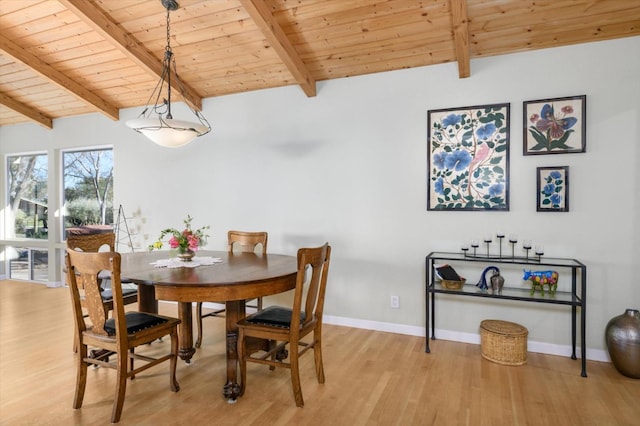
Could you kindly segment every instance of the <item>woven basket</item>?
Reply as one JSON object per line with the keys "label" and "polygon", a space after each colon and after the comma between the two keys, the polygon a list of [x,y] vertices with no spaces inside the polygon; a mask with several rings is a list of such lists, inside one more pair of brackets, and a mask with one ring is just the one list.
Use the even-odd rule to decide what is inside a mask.
{"label": "woven basket", "polygon": [[441,284],[443,288],[448,289],[454,289],[456,290],[461,289],[464,285],[466,281],[467,280],[463,278],[459,281],[451,280],[441,280]]}
{"label": "woven basket", "polygon": [[527,361],[527,342],[528,330],[524,327],[515,323],[499,320],[483,320],[480,325],[481,347],[482,356],[488,360],[499,364],[516,366],[525,364]]}

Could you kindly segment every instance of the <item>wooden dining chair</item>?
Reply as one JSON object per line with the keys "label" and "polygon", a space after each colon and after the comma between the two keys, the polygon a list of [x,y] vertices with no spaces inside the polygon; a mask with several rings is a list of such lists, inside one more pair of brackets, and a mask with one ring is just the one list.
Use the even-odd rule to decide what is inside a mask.
{"label": "wooden dining chair", "polygon": [[[83,252],[67,249],[66,254],[66,262],[76,330],[76,344],[78,348],[76,385],[73,406],[76,410],[82,406],[87,380],[87,368],[89,364],[116,369],[117,377],[114,401],[111,418],[111,423],[117,423],[120,419],[124,402],[127,378],[133,379],[137,374],[164,361],[170,361],[169,374],[170,390],[176,392],[180,389],[176,377],[176,370],[178,350],[178,340],[177,327],[181,320],[173,318],[141,312],[129,311],[125,313],[120,275],[121,261],[120,253],[114,252]],[[170,336],[170,352],[158,357],[135,354],[135,347],[146,345],[166,335]],[[113,298],[113,317],[108,320],[108,313],[101,295],[99,274],[107,272],[110,276]],[[91,324],[87,324],[83,311],[79,288],[85,288],[85,304]],[[88,346],[100,348],[104,351],[100,357],[88,357]],[[147,362],[135,369],[134,360],[141,360]],[[109,357],[116,360],[108,363]]]}
{"label": "wooden dining chair", "polygon": [[[115,233],[77,234],[68,232],[66,240],[68,249],[86,252],[99,252],[102,248],[112,252],[115,251]],[[113,294],[109,284],[109,279],[101,279],[99,282],[103,302],[107,311],[113,311]],[[137,303],[138,299],[138,293],[136,284],[126,283],[127,285],[122,288],[123,296],[123,304],[128,304]],[[81,294],[81,304],[84,309],[84,296]],[[78,351],[74,339],[74,352]],[[85,291],[81,287],[80,291]]]}
{"label": "wooden dining chair", "polygon": [[[321,343],[323,308],[330,260],[331,248],[327,243],[317,248],[302,248],[298,250],[297,257],[298,262],[296,284],[292,308],[270,306],[247,317],[237,323],[239,331],[238,342],[238,354],[240,365],[240,395],[244,394],[247,382],[247,362],[266,364],[272,367],[284,367],[290,369],[293,392],[297,407],[304,407],[299,374],[299,357],[312,348],[314,352],[316,375],[319,383],[324,383],[325,379],[323,367]],[[247,352],[246,342],[249,337],[270,340],[269,350],[251,354]],[[312,333],[311,341],[304,342],[300,339]],[[286,363],[279,354],[288,354],[290,362]],[[310,279],[306,280],[308,267],[311,269]],[[302,298],[306,289],[306,298]]]}
{"label": "wooden dining chair", "polygon": [[[231,230],[228,233],[228,252],[233,252],[237,246],[241,252],[255,252],[257,247],[261,245],[261,254],[266,254],[267,250],[268,232],[251,232]],[[225,308],[217,309],[210,312],[203,314],[202,307],[202,302],[198,302],[196,306],[197,328],[198,336],[194,347],[198,348],[201,346],[203,335],[203,323],[202,319],[206,317],[224,317]],[[255,305],[247,305],[247,307],[251,307],[262,310],[262,297],[258,297]]]}
{"label": "wooden dining chair", "polygon": [[[67,233],[67,248],[87,252],[97,252],[106,247],[109,251],[115,251],[115,233],[83,234],[79,235],[77,234]],[[126,283],[128,287],[123,287],[123,298],[125,304],[136,303],[138,300],[136,284]],[[106,285],[108,279],[101,281],[101,293],[103,301],[109,311],[112,310],[113,303],[112,300],[112,290]]]}

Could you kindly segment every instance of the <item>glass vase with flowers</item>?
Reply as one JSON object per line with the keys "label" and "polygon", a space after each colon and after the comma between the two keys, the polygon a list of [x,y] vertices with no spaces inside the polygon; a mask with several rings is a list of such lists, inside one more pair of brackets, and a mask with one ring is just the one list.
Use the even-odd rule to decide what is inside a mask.
{"label": "glass vase with flowers", "polygon": [[164,246],[163,240],[166,236],[170,235],[168,243],[171,248],[177,250],[178,256],[182,261],[190,261],[195,256],[195,252],[202,246],[206,244],[206,240],[209,236],[206,232],[210,227],[209,225],[193,230],[192,227],[192,218],[189,214],[184,221],[184,229],[181,231],[175,228],[169,228],[162,230],[157,241],[149,246],[149,250],[160,249]]}

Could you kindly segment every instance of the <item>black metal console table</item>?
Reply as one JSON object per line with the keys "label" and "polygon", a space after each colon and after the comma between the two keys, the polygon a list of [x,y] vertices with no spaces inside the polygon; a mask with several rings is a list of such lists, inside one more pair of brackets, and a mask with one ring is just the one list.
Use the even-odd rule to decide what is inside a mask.
{"label": "black metal console table", "polygon": [[[429,337],[435,341],[435,306],[436,294],[441,293],[456,296],[463,296],[494,299],[495,300],[513,300],[540,303],[564,305],[570,306],[572,311],[571,329],[572,333],[572,359],[576,359],[576,328],[577,308],[580,307],[582,377],[587,377],[586,366],[586,281],[587,268],[584,264],[574,259],[550,258],[545,257],[533,258],[478,256],[456,253],[433,252],[426,256],[426,347],[425,352],[430,353]],[[445,289],[436,279],[435,266],[446,263],[453,265],[471,262],[486,264],[507,264],[524,265],[538,269],[562,268],[571,270],[571,291],[556,291],[555,295],[551,295],[545,290],[545,296],[541,296],[538,289],[532,296],[529,288],[519,288],[509,287],[507,282],[500,293],[489,290],[481,290],[472,283],[465,284],[460,290]],[[428,332],[431,324],[431,333]]]}

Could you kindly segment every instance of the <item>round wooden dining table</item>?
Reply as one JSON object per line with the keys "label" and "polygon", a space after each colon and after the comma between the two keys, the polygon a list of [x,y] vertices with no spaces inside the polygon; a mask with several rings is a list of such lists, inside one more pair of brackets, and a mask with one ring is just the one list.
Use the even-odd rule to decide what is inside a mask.
{"label": "round wooden dining table", "polygon": [[[232,402],[239,396],[240,389],[237,379],[238,356],[237,349],[237,341],[238,335],[237,322],[246,316],[245,300],[281,293],[296,288],[297,260],[295,256],[251,253],[231,253],[224,251],[198,251],[196,256],[220,258],[222,262],[204,266],[171,268],[154,266],[152,262],[176,256],[169,251],[152,251],[154,252],[123,253],[121,257],[121,277],[123,281],[130,281],[138,284],[138,302],[140,311],[157,313],[157,300],[178,301],[178,311],[181,322],[179,326],[179,357],[188,363],[195,352],[193,344],[192,302],[216,302],[225,303],[227,377],[223,389],[223,396]],[[260,348],[266,342],[253,342],[254,350]]]}

